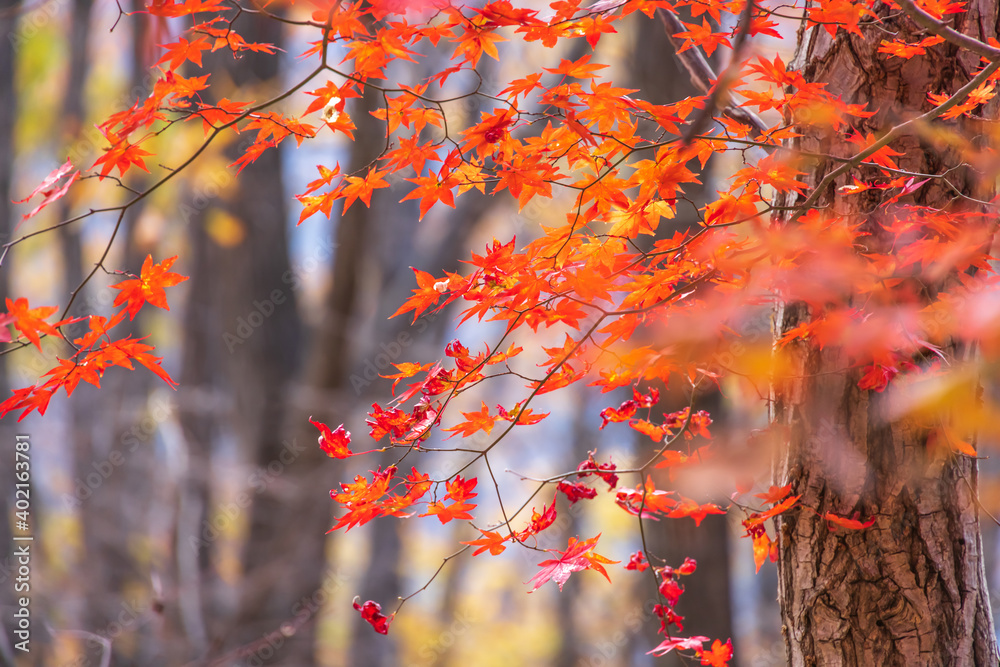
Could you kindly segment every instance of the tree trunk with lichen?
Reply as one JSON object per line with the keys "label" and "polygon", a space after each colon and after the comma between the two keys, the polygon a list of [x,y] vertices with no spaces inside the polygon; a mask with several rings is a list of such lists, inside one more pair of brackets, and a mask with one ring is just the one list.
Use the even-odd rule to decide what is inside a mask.
{"label": "tree trunk with lichen", "polygon": [[[793,667],[812,665],[998,665],[997,649],[983,564],[977,500],[977,467],[975,459],[928,446],[929,426],[890,413],[891,389],[882,393],[858,388],[862,373],[844,351],[830,346],[823,349],[800,340],[785,348],[792,366],[785,379],[774,382],[772,421],[784,444],[776,468],[777,484],[791,484],[793,494],[802,496],[797,506],[780,517],[779,592],[788,662]],[[862,36],[816,28],[801,32],[795,66],[809,83],[820,82],[848,103],[865,105],[874,115],[856,120],[860,134],[880,136],[896,125],[929,110],[928,92],[951,94],[968,81],[979,65],[979,58],[945,42],[912,59],[889,58],[877,49],[888,31],[910,44],[927,37],[904,14],[884,12],[879,32],[862,26]],[[899,169],[920,174],[949,174],[949,180],[963,193],[990,199],[992,184],[977,183],[973,170],[960,166],[964,159],[923,129],[892,143]],[[879,189],[848,196],[838,193],[852,175],[875,181],[876,171],[865,167],[836,178],[815,202],[859,223],[876,247],[888,239],[881,223],[893,214]],[[984,41],[998,33],[996,0],[979,0],[951,18],[955,28]],[[858,149],[831,130],[808,129],[793,147],[818,155],[850,158]],[[941,180],[932,180],[902,201],[940,208],[956,196]],[[779,336],[816,315],[804,303],[779,306],[774,325]],[[816,158],[799,166],[811,187],[840,164],[834,159]],[[833,530],[822,516],[826,513],[875,521],[864,530]],[[938,126],[975,134],[968,119],[934,121]],[[959,357],[973,354],[954,345],[947,353]],[[995,117],[995,100],[983,113]],[[926,297],[941,287],[929,285]]]}

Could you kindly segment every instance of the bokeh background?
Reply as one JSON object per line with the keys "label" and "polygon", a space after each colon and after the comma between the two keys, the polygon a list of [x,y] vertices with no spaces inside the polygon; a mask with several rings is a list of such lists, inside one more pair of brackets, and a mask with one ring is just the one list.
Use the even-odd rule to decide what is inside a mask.
{"label": "bokeh background", "polygon": [[[108,372],[100,390],[82,385],[70,400],[55,398],[46,416],[0,422],[0,472],[4,520],[0,522],[1,664],[54,666],[197,665],[449,666],[536,665],[597,667],[678,663],[645,655],[658,642],[650,577],[611,567],[611,584],[591,572],[573,576],[560,594],[553,584],[527,595],[540,554],[513,548],[497,558],[465,555],[449,560],[427,589],[407,602],[385,637],[375,634],[350,606],[353,596],[380,601],[386,610],[427,583],[460,541],[479,537],[463,522],[382,519],[355,530],[326,535],[334,516],[328,491],[339,482],[394,460],[389,454],[335,462],[320,453],[309,417],[348,427],[363,450],[365,410],[390,396],[389,363],[434,360],[455,336],[471,347],[496,338],[496,326],[473,323],[455,333],[456,312],[388,319],[414,286],[411,265],[439,276],[494,239],[528,241],[543,224],[560,222],[570,202],[562,195],[519,208],[508,196],[467,196],[420,219],[399,180],[371,202],[296,225],[301,209],[292,197],[315,177],[315,164],[361,169],[384,149],[384,126],[368,114],[381,100],[374,94],[347,107],[358,128],[354,143],[330,134],[268,152],[238,177],[229,165],[253,137],[217,141],[186,171],[127,212],[106,263],[137,274],[144,258],[180,255],[174,269],[191,279],[170,292],[171,311],[144,312],[128,325],[135,336],[149,336],[180,388],[174,392],[146,370]],[[147,95],[155,78],[150,69],[184,25],[151,19],[123,0],[0,0],[0,234],[5,242],[94,208],[123,203],[128,193],[109,182],[83,181],[65,199],[19,229],[26,206],[13,205],[68,156],[77,167],[90,167],[104,142],[95,124]],[[757,573],[737,515],[707,518],[698,530],[689,519],[650,524],[650,547],[677,566],[689,555],[700,563],[680,604],[688,634],[734,639],[738,666],[784,665],[772,564]],[[541,476],[571,469],[592,449],[624,466],[638,459],[639,435],[619,424],[598,431],[600,410],[629,396],[595,394],[582,387],[547,395],[535,409],[553,414],[537,427],[516,429],[504,444],[498,476],[503,495],[519,505],[535,488],[513,472]],[[32,304],[64,304],[110,243],[116,218],[97,215],[18,244],[0,267],[0,295],[28,296]],[[271,42],[283,49],[278,56],[205,54],[214,98],[266,100],[302,74],[306,32],[245,14],[236,25],[248,40]],[[657,104],[692,95],[659,24],[637,13],[599,43],[595,60],[610,65],[608,78]],[[30,434],[33,450],[33,651],[16,657],[9,628],[13,599],[11,540],[13,443],[16,432]],[[601,553],[625,561],[639,546],[634,520],[605,495],[570,507],[560,498],[560,519],[538,546],[564,548],[568,536],[603,533]],[[590,52],[582,38],[542,53],[515,41],[502,44],[500,62],[484,58],[478,69],[485,92],[495,93],[524,71]],[[697,406],[712,411],[718,439],[744,437],[767,422],[765,410],[734,409],[740,385],[701,393]],[[150,177],[133,168],[127,183],[138,191],[191,154],[203,139],[200,124],[191,122],[155,138]],[[0,357],[0,393],[32,384],[67,351],[47,340],[41,353],[31,349]],[[84,288],[71,314],[109,311],[119,277],[101,274]],[[524,383],[504,380],[489,383],[464,409],[519,401]],[[684,188],[690,204],[704,203],[733,162],[713,158],[701,184]],[[434,56],[389,68],[398,80],[418,82],[446,64]],[[442,479],[469,461],[459,453],[421,459],[421,470]],[[470,97],[448,105],[449,120],[478,120],[483,98]],[[998,504],[986,461],[984,504],[996,514]],[[681,211],[665,235],[694,223],[690,205]],[[768,311],[743,333],[769,336]],[[311,98],[296,94],[282,108],[300,114]],[[993,556],[997,533],[985,519],[987,551]],[[703,478],[702,500],[724,501]],[[476,86],[473,76],[454,78],[455,91]],[[481,512],[496,506],[480,483]],[[791,46],[768,42],[757,47],[769,52]],[[683,391],[668,399],[687,404]]]}

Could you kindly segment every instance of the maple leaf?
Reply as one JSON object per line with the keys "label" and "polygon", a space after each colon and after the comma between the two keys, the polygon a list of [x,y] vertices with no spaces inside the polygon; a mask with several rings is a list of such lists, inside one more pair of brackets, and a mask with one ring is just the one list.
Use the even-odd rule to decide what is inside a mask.
{"label": "maple leaf", "polygon": [[726,667],[728,661],[732,659],[733,653],[731,640],[727,640],[726,644],[722,644],[720,640],[716,639],[713,643],[711,649],[707,651],[703,649],[698,651],[697,655],[701,660],[700,664],[715,667]]}
{"label": "maple leaf", "polygon": [[[66,163],[55,169],[24,199],[14,201],[13,203],[24,203],[31,199],[38,194],[44,195],[43,200],[28,213],[24,215],[18,225],[36,215],[47,206],[65,195],[79,176],[79,171],[74,168],[71,162],[68,158]],[[57,188],[55,184],[68,174],[70,178]]]}
{"label": "maple leaf", "polygon": [[689,517],[695,521],[696,526],[700,526],[701,521],[709,514],[725,515],[727,511],[712,503],[700,504],[688,498],[681,496],[677,503],[666,515],[670,518],[678,518]]}
{"label": "maple leaf", "polygon": [[25,298],[21,297],[14,300],[7,298],[6,305],[9,316],[6,320],[13,323],[14,327],[23,334],[28,341],[41,351],[40,340],[40,334],[56,336],[60,335],[56,328],[73,320],[65,320],[51,324],[44,321],[58,310],[57,306],[38,307],[33,309],[29,307],[29,301]]}
{"label": "maple leaf", "polygon": [[538,512],[532,507],[532,517],[528,526],[523,530],[516,534],[517,541],[522,542],[529,537],[537,534],[546,529],[554,523],[557,516],[555,501],[555,496],[551,505],[547,507],[543,505],[542,512]]}
{"label": "maple leaf", "polygon": [[477,412],[462,412],[462,414],[467,420],[453,427],[442,429],[445,431],[455,431],[451,437],[461,434],[462,437],[468,437],[481,430],[488,434],[491,432],[493,427],[499,416],[490,416],[489,409],[483,400],[481,410]]}
{"label": "maple leaf", "polygon": [[149,352],[154,349],[153,346],[145,344],[138,340],[127,338],[113,342],[99,351],[101,356],[97,358],[103,366],[114,364],[132,370],[133,366],[130,361],[134,359],[158,376],[172,388],[176,390],[177,384],[161,366],[162,358],[151,355]]}
{"label": "maple leaf", "polygon": [[565,77],[579,79],[594,78],[597,71],[607,68],[608,65],[594,63],[590,63],[591,55],[588,54],[575,61],[566,59],[562,59],[558,68],[543,68],[547,71],[556,74],[561,74]]}
{"label": "maple leaf", "polygon": [[446,486],[447,492],[446,497],[451,499],[456,502],[463,502],[477,496],[477,493],[473,491],[477,484],[477,478],[474,477],[465,481],[459,474],[453,480],[446,481]]}
{"label": "maple leaf", "polygon": [[893,378],[900,372],[898,368],[894,366],[876,364],[872,364],[864,367],[864,373],[856,385],[861,389],[872,390],[876,392],[882,392],[886,389]]}
{"label": "maple leaf", "polygon": [[102,179],[110,173],[112,169],[117,168],[121,177],[133,165],[137,166],[144,171],[149,172],[142,158],[154,154],[140,148],[137,144],[133,144],[125,139],[120,139],[104,151],[103,155],[99,157],[91,167],[92,170],[101,164],[100,179]]}
{"label": "maple leaf", "polygon": [[517,79],[511,82],[508,87],[500,91],[499,95],[508,95],[509,98],[515,98],[525,96],[535,89],[541,87],[540,81],[541,77],[541,73],[533,73],[522,79]]}
{"label": "maple leaf", "polygon": [[[630,427],[639,432],[649,437],[656,443],[661,442],[666,432],[663,426],[654,424],[646,420],[637,420],[630,423]],[[656,467],[665,467],[672,464],[669,462],[659,462]],[[669,451],[664,451],[664,456],[667,457],[678,453]]]}
{"label": "maple leaf", "polygon": [[116,307],[126,303],[130,321],[146,303],[169,311],[164,288],[174,286],[189,279],[188,277],[168,271],[178,257],[176,256],[166,259],[157,264],[153,264],[151,255],[146,256],[139,277],[121,282],[110,287],[121,290],[113,303]]}
{"label": "maple leaf", "polygon": [[[898,169],[898,165],[894,162],[892,158],[901,156],[904,154],[890,148],[889,146],[884,146],[878,150],[866,159],[880,166],[886,167],[890,169]],[[876,139],[871,132],[863,136],[859,133],[855,133],[847,137],[848,141],[857,145],[863,149],[867,149],[870,146],[875,143]]]}
{"label": "maple leaf", "polygon": [[85,349],[90,348],[103,338],[110,343],[110,339],[108,331],[119,324],[123,319],[125,315],[125,311],[120,311],[111,318],[92,315],[88,318],[88,324],[90,331],[80,338],[74,339],[74,343],[78,348]]}
{"label": "maple leaf", "polygon": [[588,569],[594,570],[602,574],[610,583],[610,579],[603,565],[617,563],[593,551],[600,537],[600,533],[595,537],[581,541],[573,537],[569,537],[568,548],[564,551],[549,549],[545,550],[560,555],[559,559],[549,559],[538,564],[543,568],[526,583],[533,584],[531,592],[535,591],[545,583],[551,580],[556,582],[560,591],[572,573]]}
{"label": "maple leaf", "polygon": [[862,36],[858,23],[863,16],[876,16],[869,8],[860,3],[855,3],[848,0],[827,0],[827,1],[809,9],[809,20],[821,25],[831,36],[835,36],[837,29],[842,28],[848,32]]}
{"label": "maple leaf", "polygon": [[234,132],[239,133],[240,129],[236,124],[244,115],[249,104],[245,103],[234,102],[226,98],[222,98],[214,105],[202,104],[189,118],[201,118],[203,126],[203,131],[206,137],[213,130],[220,129],[225,126],[229,126]]}
{"label": "maple leaf", "polygon": [[476,507],[476,504],[472,504],[456,502],[446,506],[443,502],[436,501],[428,504],[426,513],[419,515],[421,517],[436,515],[443,525],[454,519],[472,520],[475,518],[467,512]]}
{"label": "maple leaf", "polygon": [[346,176],[347,185],[343,186],[341,193],[344,199],[344,207],[342,211],[346,212],[355,201],[361,199],[369,208],[371,204],[371,198],[375,189],[387,188],[391,185],[384,180],[385,172],[372,167],[364,177]]}
{"label": "maple leaf", "polygon": [[630,399],[622,403],[617,409],[609,407],[601,411],[600,415],[603,421],[599,429],[603,429],[609,423],[616,422],[623,422],[629,420],[636,412],[638,408],[636,401]]}
{"label": "maple leaf", "polygon": [[404,197],[400,201],[415,199],[420,199],[419,220],[423,218],[433,205],[439,201],[455,209],[454,193],[453,188],[459,184],[450,178],[442,180],[434,174],[429,176],[405,179],[419,186]]}
{"label": "maple leaf", "polygon": [[14,390],[13,395],[0,404],[0,418],[13,410],[24,409],[18,419],[18,423],[33,411],[37,410],[39,414],[44,415],[51,398],[55,391],[34,385],[26,388]]}
{"label": "maple leaf", "polygon": [[618,481],[618,476],[614,472],[616,469],[616,464],[610,461],[607,463],[597,464],[593,457],[597,450],[589,452],[588,458],[579,464],[577,470],[580,478],[584,478],[592,474],[601,477],[608,485],[611,490],[616,488]]}
{"label": "maple leaf", "polygon": [[789,484],[779,487],[772,484],[766,493],[755,494],[755,497],[762,499],[765,503],[778,503],[788,495],[793,484]]}
{"label": "maple leaf", "polygon": [[474,557],[488,550],[491,555],[498,555],[503,552],[506,548],[503,543],[512,536],[503,537],[496,532],[479,529],[484,538],[460,543],[472,546],[480,547],[472,553]]}
{"label": "maple leaf", "polygon": [[489,29],[488,24],[480,25],[473,23],[471,27],[463,27],[463,31],[453,39],[459,43],[451,59],[461,58],[474,67],[478,64],[481,55],[485,53],[499,62],[499,53],[496,44],[508,40]]}
{"label": "maple leaf", "polygon": [[697,562],[693,559],[687,556],[682,564],[675,570],[678,574],[686,576],[692,574],[696,571],[697,567]]}
{"label": "maple leaf", "polygon": [[434,364],[419,364],[406,362],[398,364],[392,364],[401,372],[390,375],[379,375],[386,379],[395,379],[392,388],[392,393],[394,394],[399,383],[402,379],[412,377],[420,372],[426,371],[434,366]]}
{"label": "maple leaf", "polygon": [[[616,495],[616,503],[626,511],[642,518],[657,518],[656,513],[668,514],[678,506],[678,502],[675,498],[676,492],[656,489],[651,476],[647,476],[646,482],[635,489],[623,489],[618,491]],[[697,513],[697,504],[684,506],[686,513],[678,516],[687,516],[692,512]]]}
{"label": "maple leaf", "polygon": [[397,470],[395,466],[390,466],[384,471],[380,468],[372,472],[371,483],[363,475],[357,475],[351,484],[341,483],[341,491],[331,490],[330,497],[348,510],[327,533],[332,532],[347,525],[347,531],[358,525],[363,525],[390,510],[396,511],[400,509],[391,498],[387,506],[382,501]]}
{"label": "maple leaf", "polygon": [[628,564],[625,567],[626,570],[632,570],[642,572],[649,568],[649,564],[643,551],[638,551],[631,554]]}
{"label": "maple leaf", "polygon": [[780,503],[774,506],[770,509],[760,514],[753,514],[749,520],[743,523],[749,526],[761,526],[765,520],[782,513],[793,506],[801,498],[801,494],[787,498]]}
{"label": "maple leaf", "polygon": [[674,649],[693,650],[701,650],[704,642],[710,641],[709,637],[699,636],[686,637],[688,638],[674,637],[667,638],[656,647],[647,653],[655,655],[659,657],[665,655]]}
{"label": "maple leaf", "polygon": [[557,490],[565,495],[571,504],[573,504],[582,499],[592,499],[596,497],[597,493],[595,489],[588,487],[581,483],[570,483],[562,480],[557,486]]}
{"label": "maple leaf", "polygon": [[167,51],[160,59],[157,64],[170,60],[170,70],[175,70],[188,59],[198,67],[202,67],[202,51],[212,49],[205,37],[200,37],[190,42],[183,37],[180,37],[177,42],[165,45],[157,45],[167,49]]}
{"label": "maple leaf", "polygon": [[771,550],[771,541],[767,533],[763,531],[752,536],[753,556],[757,574],[760,570],[766,560]]}
{"label": "maple leaf", "polygon": [[349,447],[351,440],[351,435],[349,431],[346,431],[343,424],[332,430],[324,423],[314,420],[310,417],[309,422],[319,429],[320,435],[318,439],[318,443],[321,449],[331,458],[346,458],[353,455]]}
{"label": "maple leaf", "polygon": [[414,311],[413,322],[430,306],[437,304],[447,287],[447,281],[439,281],[430,274],[410,266],[416,277],[418,288],[413,290],[414,295],[405,301],[390,317],[391,318],[410,311]]}
{"label": "maple leaf", "polygon": [[382,613],[380,605],[374,601],[368,600],[363,605],[358,602],[360,598],[356,597],[353,602],[353,607],[361,613],[362,619],[369,623],[377,632],[384,635],[388,633],[389,626],[394,617],[394,614],[387,617]]}
{"label": "maple leaf", "polygon": [[917,55],[925,55],[927,51],[925,47],[935,45],[945,41],[943,37],[933,36],[924,39],[917,43],[911,44],[897,39],[892,41],[882,40],[879,47],[878,52],[905,59],[909,59]]}
{"label": "maple leaf", "polygon": [[703,18],[702,25],[684,23],[688,31],[673,34],[673,38],[684,38],[685,42],[678,51],[678,53],[682,52],[695,46],[701,46],[709,57],[721,44],[731,48],[731,44],[727,36],[723,33],[714,33],[711,26],[706,19]]}
{"label": "maple leaf", "polygon": [[851,530],[859,530],[870,527],[876,522],[874,517],[863,523],[857,519],[858,513],[855,513],[855,518],[851,519],[837,516],[828,512],[823,514],[823,518],[835,526]]}

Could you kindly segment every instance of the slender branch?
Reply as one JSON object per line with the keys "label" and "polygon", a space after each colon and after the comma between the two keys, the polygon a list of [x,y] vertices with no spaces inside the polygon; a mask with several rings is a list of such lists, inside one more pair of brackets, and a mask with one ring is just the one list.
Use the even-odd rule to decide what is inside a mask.
{"label": "slender branch", "polygon": [[949,42],[992,62],[1000,60],[1000,50],[981,41],[954,29],[944,19],[937,19],[933,16],[914,4],[911,0],[896,0],[899,5],[911,20],[932,34],[943,38]]}
{"label": "slender branch", "polygon": [[855,168],[868,158],[893,141],[903,136],[910,128],[929,123],[963,101],[971,92],[984,83],[996,72],[1000,69],[1000,59],[992,62],[984,68],[964,86],[957,91],[945,102],[922,115],[897,125],[867,148],[861,151],[838,167],[828,172],[805,201],[799,206],[799,210],[791,217],[790,222],[795,222],[814,206],[824,192],[835,179]]}

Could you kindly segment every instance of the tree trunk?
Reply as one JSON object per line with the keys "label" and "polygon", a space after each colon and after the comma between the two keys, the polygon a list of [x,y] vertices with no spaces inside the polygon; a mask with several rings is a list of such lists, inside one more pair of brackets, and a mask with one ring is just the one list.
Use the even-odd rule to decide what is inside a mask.
{"label": "tree trunk", "polygon": [[[842,350],[796,342],[791,347],[792,375],[775,383],[771,419],[788,443],[777,466],[778,484],[792,484],[792,493],[803,496],[797,506],[780,517],[779,595],[789,665],[997,665],[998,656],[982,558],[977,502],[977,467],[975,459],[927,447],[928,427],[889,414],[890,391],[877,393],[858,388],[861,370],[841,371],[853,363]],[[864,104],[876,114],[855,124],[862,134],[882,134],[895,124],[927,110],[927,92],[953,92],[968,81],[979,62],[946,43],[910,60],[890,59],[876,51],[885,33],[865,30],[864,37],[839,32],[834,40],[823,27],[801,32],[796,66],[809,82],[821,82],[846,102]],[[876,193],[842,197],[836,193],[847,177],[841,177],[816,201],[861,224],[874,245],[882,242],[881,215],[888,213]],[[900,169],[920,173],[940,174],[962,163],[962,157],[909,135],[892,144]],[[971,2],[968,13],[956,15],[957,27],[985,40],[996,35],[996,2]],[[814,153],[844,156],[855,149],[830,131],[808,130],[795,147]],[[807,306],[793,303],[778,308],[776,320],[777,335],[812,317]],[[951,199],[943,184],[933,181],[913,194],[915,205],[942,207]],[[922,38],[905,16],[884,13],[882,27],[910,43]],[[823,513],[874,519],[874,526],[863,530],[830,530]],[[803,167],[803,181],[814,185],[839,163],[822,158]],[[959,169],[951,173],[952,182],[969,194],[982,188],[973,172]],[[865,167],[859,178],[871,179],[876,173]]]}

